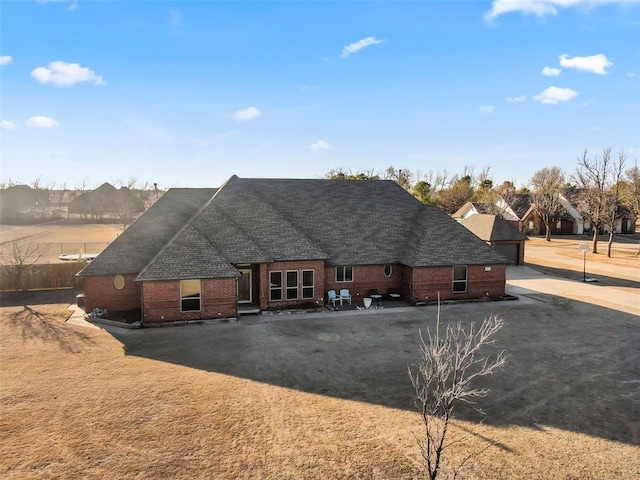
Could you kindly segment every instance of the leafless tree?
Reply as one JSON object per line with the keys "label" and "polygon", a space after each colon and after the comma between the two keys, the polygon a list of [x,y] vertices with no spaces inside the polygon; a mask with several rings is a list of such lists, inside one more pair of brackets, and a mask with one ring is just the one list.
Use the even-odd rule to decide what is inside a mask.
{"label": "leafless tree", "polygon": [[451,179],[449,188],[443,189],[440,193],[440,207],[447,213],[452,214],[455,212],[467,202],[471,200],[474,194],[474,190],[472,186],[472,178],[469,174],[461,176],[455,175]]}
{"label": "leafless tree", "polygon": [[409,168],[397,169],[391,165],[385,169],[384,174],[384,179],[389,179],[394,181],[404,189],[410,192],[414,184],[416,176]]}
{"label": "leafless tree", "polygon": [[623,205],[633,213],[633,220],[636,221],[640,216],[640,169],[636,160],[633,166],[626,170],[624,181],[624,187],[620,193]]}
{"label": "leafless tree", "polygon": [[579,209],[581,213],[590,223],[593,230],[592,253],[597,254],[598,233],[602,227],[609,228],[608,256],[610,256],[617,214],[620,205],[619,190],[616,186],[621,179],[626,159],[626,152],[619,153],[617,163],[611,157],[611,147],[603,148],[601,157],[597,155],[591,160],[586,149],[580,158],[579,156],[574,179],[582,191],[579,202]]}
{"label": "leafless tree", "polygon": [[530,195],[532,207],[543,222],[545,226],[545,240],[551,241],[551,228],[559,219],[563,208],[560,200],[560,196],[563,192],[565,181],[565,176],[562,170],[556,166],[549,168],[544,168],[535,172],[530,182],[532,190]]}
{"label": "leafless tree", "polygon": [[22,280],[23,272],[25,267],[36,263],[47,253],[46,247],[28,238],[22,238],[3,244],[0,248],[0,264],[15,267],[15,286],[17,290],[23,290]]}
{"label": "leafless tree", "polygon": [[[474,387],[475,379],[492,374],[505,365],[508,356],[503,349],[496,356],[486,355],[481,352],[482,347],[494,342],[494,336],[505,324],[501,318],[493,315],[485,319],[478,328],[473,322],[466,328],[459,322],[455,324],[448,324],[444,329],[440,324],[440,306],[438,310],[435,332],[427,329],[426,339],[420,331],[420,363],[413,369],[409,366],[409,375],[415,391],[415,405],[421,415],[424,433],[416,437],[425,465],[429,480],[435,480],[442,471],[443,456],[462,440],[448,441],[448,435],[456,407],[460,404],[469,404],[478,410],[475,400],[487,396],[490,389]],[[483,449],[473,452],[462,459],[452,470],[454,479],[468,460],[482,452],[492,444]]]}

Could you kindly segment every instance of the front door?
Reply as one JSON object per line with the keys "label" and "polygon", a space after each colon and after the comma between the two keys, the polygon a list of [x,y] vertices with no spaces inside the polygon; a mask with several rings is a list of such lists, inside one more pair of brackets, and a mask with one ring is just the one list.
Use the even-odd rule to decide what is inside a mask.
{"label": "front door", "polygon": [[252,303],[252,273],[251,269],[238,269],[242,276],[238,278],[238,303]]}

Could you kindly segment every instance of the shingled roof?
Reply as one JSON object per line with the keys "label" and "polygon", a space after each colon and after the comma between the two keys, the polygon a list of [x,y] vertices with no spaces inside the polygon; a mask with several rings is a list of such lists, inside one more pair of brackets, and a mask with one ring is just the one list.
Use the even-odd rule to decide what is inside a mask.
{"label": "shingled roof", "polygon": [[156,255],[172,238],[215,193],[218,189],[212,188],[173,188],[168,191],[152,206],[137,219],[113,242],[79,273],[79,276],[136,273],[140,273]]}
{"label": "shingled roof", "polygon": [[506,241],[521,241],[528,240],[526,236],[508,224],[508,223],[494,215],[484,214],[479,214],[466,218],[460,223],[479,238],[487,242]]}
{"label": "shingled roof", "polygon": [[[202,200],[206,193],[203,188],[195,203],[202,206],[191,210],[190,220],[186,221],[187,211],[182,216],[182,225],[174,221],[173,234],[156,240],[153,247],[143,246],[142,230],[163,218],[151,210],[160,203],[163,210],[170,210],[170,203],[182,197],[172,189],[94,261],[96,267],[82,271],[83,275],[123,273],[110,260],[98,262],[105,253],[112,260],[114,247],[135,226],[141,233],[131,237],[139,242],[144,255],[129,254],[137,260],[128,266],[128,272],[139,272],[138,280],[224,277],[237,275],[233,265],[239,263],[262,263],[283,260],[323,260],[329,265],[356,265],[402,263],[411,267],[466,264],[508,263],[506,259],[436,207],[424,205],[390,180],[368,180],[360,181],[317,179],[243,179],[233,176],[209,199]],[[140,224],[151,213],[154,221]],[[124,258],[119,259],[121,265],[127,262]]]}

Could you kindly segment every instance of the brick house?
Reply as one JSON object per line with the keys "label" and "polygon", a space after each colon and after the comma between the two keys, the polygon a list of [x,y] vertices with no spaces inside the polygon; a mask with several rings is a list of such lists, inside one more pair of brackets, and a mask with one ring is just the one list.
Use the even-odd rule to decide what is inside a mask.
{"label": "brick house", "polygon": [[143,323],[234,317],[244,308],[264,310],[326,303],[328,290],[349,289],[354,301],[366,297],[371,288],[383,294],[394,288],[411,301],[434,300],[439,293],[442,299],[500,298],[505,294],[505,271],[508,260],[436,207],[422,204],[392,181],[384,180],[351,181],[316,179],[243,179],[233,176],[219,189],[171,189],[131,225],[78,275],[84,277],[87,311],[96,307],[118,310],[141,309]]}

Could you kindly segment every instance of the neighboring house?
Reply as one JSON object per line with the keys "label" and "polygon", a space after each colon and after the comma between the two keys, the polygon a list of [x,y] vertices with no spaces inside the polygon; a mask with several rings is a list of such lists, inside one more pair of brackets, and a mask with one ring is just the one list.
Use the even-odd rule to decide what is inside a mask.
{"label": "neighboring house", "polygon": [[144,202],[136,192],[130,190],[126,187],[121,187],[119,190],[107,182],[94,190],[86,192],[71,201],[68,206],[68,212],[70,217],[77,216],[94,219],[105,218],[118,218],[124,216],[130,217],[137,213],[144,211]]}
{"label": "neighboring house", "polygon": [[11,223],[15,222],[20,223],[38,220],[42,221],[47,219],[49,202],[48,191],[43,189],[35,189],[27,185],[15,185],[0,190],[0,221]]}
{"label": "neighboring house", "polygon": [[506,259],[435,206],[425,206],[390,180],[349,181],[317,179],[243,179],[233,176],[219,189],[171,189],[133,223],[93,261],[78,274],[85,278],[86,310],[98,307],[113,310],[141,309],[144,323],[235,317],[242,308],[266,310],[326,303],[328,290],[348,289],[354,301],[367,296],[371,288],[383,293],[396,288],[407,299],[414,301],[445,299],[499,298],[505,295]]}
{"label": "neighboring house", "polygon": [[515,265],[524,265],[525,241],[528,240],[526,236],[515,229],[505,221],[495,215],[483,214],[477,214],[464,219],[461,223],[466,228],[506,257]]}
{"label": "neighboring house", "polygon": [[498,215],[515,229],[519,229],[520,225],[519,218],[502,196],[498,196],[496,200],[495,204],[472,202],[468,202],[452,215],[457,221],[461,222],[473,215],[482,214]]}
{"label": "neighboring house", "polygon": [[[534,209],[529,194],[515,194],[509,205],[519,220],[519,230],[528,235],[545,235],[546,229],[545,225]],[[569,200],[564,196],[560,194],[560,202],[562,206],[560,217],[556,223],[551,229],[551,234],[555,235],[562,234],[582,234],[584,231],[584,221],[582,217]]]}

